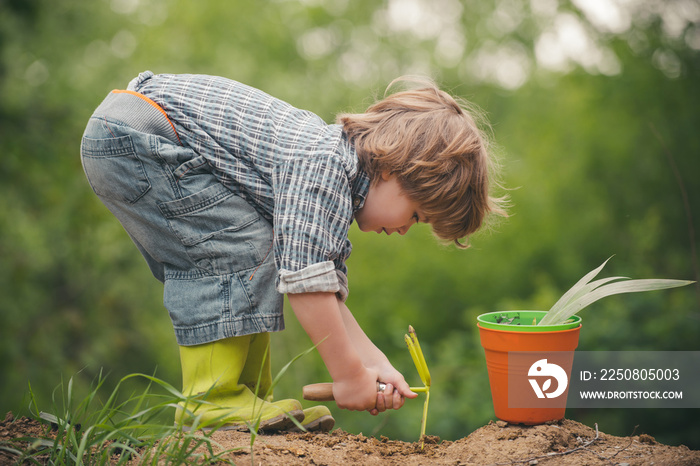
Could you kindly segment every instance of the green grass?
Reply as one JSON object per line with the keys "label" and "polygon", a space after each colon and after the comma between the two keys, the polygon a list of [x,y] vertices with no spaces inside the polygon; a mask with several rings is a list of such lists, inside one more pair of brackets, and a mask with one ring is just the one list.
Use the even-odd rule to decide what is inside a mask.
{"label": "green grass", "polygon": [[[224,424],[224,417],[205,423],[196,414],[199,407],[212,404],[206,401],[208,393],[187,396],[168,383],[153,376],[142,374],[131,374],[122,378],[105,400],[101,396],[105,379],[101,373],[85,397],[77,401],[72,376],[67,383],[62,382],[53,390],[51,412],[42,411],[32,388],[29,383],[30,416],[41,422],[44,429],[44,435],[33,438],[17,438],[10,442],[0,442],[0,449],[13,455],[17,464],[84,465],[127,464],[152,465],[209,464],[235,464],[225,456],[238,449],[225,449],[212,439],[212,434]],[[175,411],[180,405],[191,412],[193,422],[188,430],[173,422]],[[249,423],[251,464],[254,464],[254,445],[257,439],[260,417]],[[298,355],[285,365],[273,379],[271,391],[293,362],[312,351],[314,346]],[[139,389],[128,388],[136,382],[141,382]],[[295,421],[298,427],[304,428]]]}
{"label": "green grass", "polygon": [[[186,431],[180,426],[173,423],[174,411],[180,403],[186,403],[190,406],[206,403],[203,396],[186,396],[166,382],[155,377],[143,374],[131,374],[122,378],[104,402],[99,395],[106,378],[99,377],[86,397],[76,403],[73,388],[73,377],[66,384],[62,382],[53,392],[52,412],[41,411],[30,384],[29,391],[31,415],[44,425],[44,435],[37,438],[19,438],[10,443],[0,444],[1,448],[16,455],[17,464],[69,464],[84,465],[127,464],[130,460],[140,464],[211,464],[232,463],[223,457],[233,450],[226,451],[210,437],[217,427],[199,425],[195,417],[192,431]],[[147,382],[146,388],[124,396],[130,381],[141,379]],[[196,430],[200,427],[213,427],[205,432]]]}

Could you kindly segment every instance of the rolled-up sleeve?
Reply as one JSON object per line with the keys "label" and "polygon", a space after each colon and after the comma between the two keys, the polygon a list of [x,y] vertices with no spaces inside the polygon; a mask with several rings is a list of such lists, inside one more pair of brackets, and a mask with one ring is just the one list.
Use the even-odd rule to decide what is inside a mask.
{"label": "rolled-up sleeve", "polygon": [[347,236],[353,213],[349,181],[343,165],[332,156],[319,156],[310,158],[291,158],[277,166],[273,173],[273,189],[275,193],[274,223],[275,227],[274,252],[278,270],[277,289],[280,293],[334,292],[344,301],[348,295],[347,272],[345,262],[351,251],[351,245]]}
{"label": "rolled-up sleeve", "polygon": [[344,272],[336,269],[334,262],[329,261],[311,265],[297,272],[292,272],[284,269],[280,270],[277,288],[280,293],[332,292],[336,293],[339,299],[343,301],[347,300],[348,292],[347,278]]}

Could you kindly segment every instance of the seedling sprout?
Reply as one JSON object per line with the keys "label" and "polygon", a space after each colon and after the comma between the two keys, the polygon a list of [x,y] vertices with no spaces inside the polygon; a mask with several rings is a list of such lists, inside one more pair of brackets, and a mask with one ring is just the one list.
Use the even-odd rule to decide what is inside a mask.
{"label": "seedling sprout", "polygon": [[425,427],[426,428],[431,380],[430,374],[416,334],[414,328],[409,325],[409,333],[405,335],[405,340],[408,348],[424,387],[410,387],[413,392],[425,392],[426,394],[421,422],[421,430],[420,434],[421,444],[421,450],[424,446]]}

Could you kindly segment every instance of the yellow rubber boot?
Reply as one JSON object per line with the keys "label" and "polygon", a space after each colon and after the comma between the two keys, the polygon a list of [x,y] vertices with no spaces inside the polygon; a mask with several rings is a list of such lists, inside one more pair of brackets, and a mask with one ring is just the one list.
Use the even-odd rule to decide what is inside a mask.
{"label": "yellow rubber boot", "polygon": [[[335,426],[335,421],[331,414],[330,410],[325,405],[317,405],[304,409],[303,412],[305,416],[302,425],[307,432],[328,432]],[[289,429],[293,432],[300,432],[303,431],[295,425]]]}
{"label": "yellow rubber boot", "polygon": [[[270,350],[270,333],[260,333],[251,336],[250,350],[241,377],[240,382],[249,387],[259,397],[271,402],[273,398]],[[317,405],[303,410],[304,419],[301,423],[308,432],[328,432],[334,427],[335,421],[327,407],[322,405]],[[302,431],[294,424],[289,431]]]}
{"label": "yellow rubber boot", "polygon": [[241,373],[240,382],[245,385],[260,398],[270,401],[273,399],[270,347],[270,332],[256,334],[250,335],[250,343],[248,355]]}
{"label": "yellow rubber boot", "polygon": [[201,395],[202,402],[191,401],[187,404],[181,404],[176,413],[176,423],[182,424],[185,429],[191,428],[196,418],[197,425],[204,428],[218,426],[222,429],[249,429],[259,423],[257,429],[272,431],[287,430],[295,425],[291,418],[301,422],[304,415],[298,400],[283,400],[273,403],[258,398],[240,379],[245,363],[248,358],[251,339],[249,335],[230,338],[196,346],[180,346],[180,351],[183,379],[183,394],[188,395]]}

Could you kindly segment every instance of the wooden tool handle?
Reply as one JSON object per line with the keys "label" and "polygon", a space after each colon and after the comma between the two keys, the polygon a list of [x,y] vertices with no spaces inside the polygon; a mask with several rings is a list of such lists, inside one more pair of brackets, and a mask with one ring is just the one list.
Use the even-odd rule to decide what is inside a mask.
{"label": "wooden tool handle", "polygon": [[303,387],[303,397],[305,400],[320,401],[333,401],[334,399],[332,388],[333,388],[333,383],[317,383],[313,384],[307,385]]}
{"label": "wooden tool handle", "polygon": [[[305,400],[318,401],[334,401],[333,390],[333,383],[317,383],[304,386],[303,389],[303,397]],[[377,381],[377,391],[384,391],[386,385]]]}

